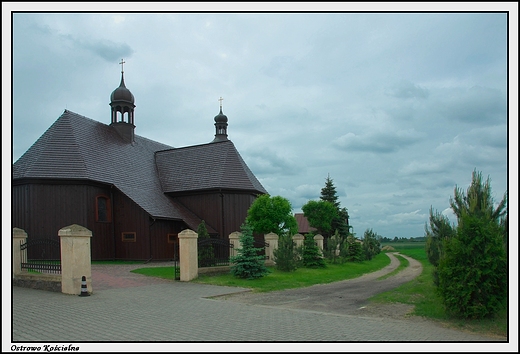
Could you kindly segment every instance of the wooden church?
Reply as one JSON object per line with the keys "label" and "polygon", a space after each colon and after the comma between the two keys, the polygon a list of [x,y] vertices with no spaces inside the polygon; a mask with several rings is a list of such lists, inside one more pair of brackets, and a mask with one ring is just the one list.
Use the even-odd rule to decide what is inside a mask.
{"label": "wooden church", "polygon": [[30,238],[58,238],[58,230],[72,224],[78,224],[92,230],[91,249],[92,260],[164,260],[172,258],[178,233],[187,228],[195,231],[203,220],[211,237],[225,239],[234,231],[239,231],[247,215],[247,211],[257,196],[267,192],[248,167],[227,135],[228,119],[222,112],[222,103],[218,115],[214,117],[216,131],[214,139],[210,143],[180,148],[176,148],[135,135],[135,96],[126,88],[122,69],[120,85],[110,95],[111,118],[108,125],[67,110],[50,127],[12,166],[12,226],[25,230]]}

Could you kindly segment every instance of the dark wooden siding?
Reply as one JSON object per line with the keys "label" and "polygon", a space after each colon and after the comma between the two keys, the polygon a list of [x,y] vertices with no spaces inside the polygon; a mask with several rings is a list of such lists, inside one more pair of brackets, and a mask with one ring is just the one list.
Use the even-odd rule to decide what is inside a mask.
{"label": "dark wooden siding", "polygon": [[220,238],[226,239],[232,231],[240,231],[241,226],[244,222],[247,215],[247,211],[255,199],[255,195],[243,193],[213,192],[213,193],[201,194],[197,195],[177,197],[175,199],[192,211],[202,220],[218,232]]}
{"label": "dark wooden siding", "polygon": [[89,185],[67,184],[55,184],[33,183],[35,184],[16,185],[12,187],[12,226],[20,228],[27,232],[29,238],[49,238],[59,240],[58,231],[62,228],[74,224],[78,224],[92,231],[91,248],[92,259],[114,259],[113,223],[96,223],[95,214],[96,210],[95,205],[97,196],[102,195],[110,196],[110,188],[106,188]]}

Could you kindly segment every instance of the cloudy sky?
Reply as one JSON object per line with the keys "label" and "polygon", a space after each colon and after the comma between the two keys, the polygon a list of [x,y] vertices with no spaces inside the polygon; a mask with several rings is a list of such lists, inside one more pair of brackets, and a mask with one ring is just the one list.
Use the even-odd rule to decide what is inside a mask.
{"label": "cloudy sky", "polygon": [[[509,143],[510,152],[517,156],[517,102],[509,102],[515,114],[508,123],[508,47],[515,56],[516,65],[510,68],[514,86],[511,93],[517,97],[517,47],[509,47],[508,39],[517,44],[517,31],[510,32],[507,13],[417,13],[289,12],[256,12],[252,9],[244,12],[72,13],[15,13],[12,18],[12,162],[16,161],[67,109],[103,123],[110,124],[110,94],[120,83],[121,67],[118,63],[124,58],[125,84],[136,97],[135,134],[176,147],[208,143],[215,137],[214,116],[219,113],[219,97],[223,97],[223,111],[229,119],[228,135],[252,171],[271,195],[289,199],[296,213],[308,200],[318,200],[327,176],[333,179],[342,207],[347,207],[354,232],[360,237],[368,227],[383,237],[423,237],[430,207],[442,211],[448,208],[455,186],[468,188],[474,168],[490,178],[496,201],[500,200],[508,187],[508,133],[515,134]],[[121,2],[118,6],[100,10],[124,9]]]}

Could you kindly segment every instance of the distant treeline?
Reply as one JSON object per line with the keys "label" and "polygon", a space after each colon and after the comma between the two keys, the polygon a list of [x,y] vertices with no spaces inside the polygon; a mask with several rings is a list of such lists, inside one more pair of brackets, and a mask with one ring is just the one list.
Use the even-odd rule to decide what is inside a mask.
{"label": "distant treeline", "polygon": [[426,237],[412,237],[408,238],[400,237],[402,238],[396,237],[393,238],[393,239],[386,237],[382,237],[381,240],[381,242],[386,242],[384,243],[391,242],[424,242],[426,241]]}

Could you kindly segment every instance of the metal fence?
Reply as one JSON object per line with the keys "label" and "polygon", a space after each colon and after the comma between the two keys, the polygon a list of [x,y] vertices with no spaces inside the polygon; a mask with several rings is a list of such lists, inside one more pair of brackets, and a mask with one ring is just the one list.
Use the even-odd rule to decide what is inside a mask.
{"label": "metal fence", "polygon": [[21,268],[32,272],[56,274],[61,274],[61,258],[60,241],[51,239],[45,239],[30,239],[23,243],[23,240],[20,244],[21,260]]}
{"label": "metal fence", "polygon": [[198,248],[198,267],[226,266],[230,264],[230,250],[234,246],[227,240],[211,238],[207,238],[205,239],[199,239],[197,244]]}

